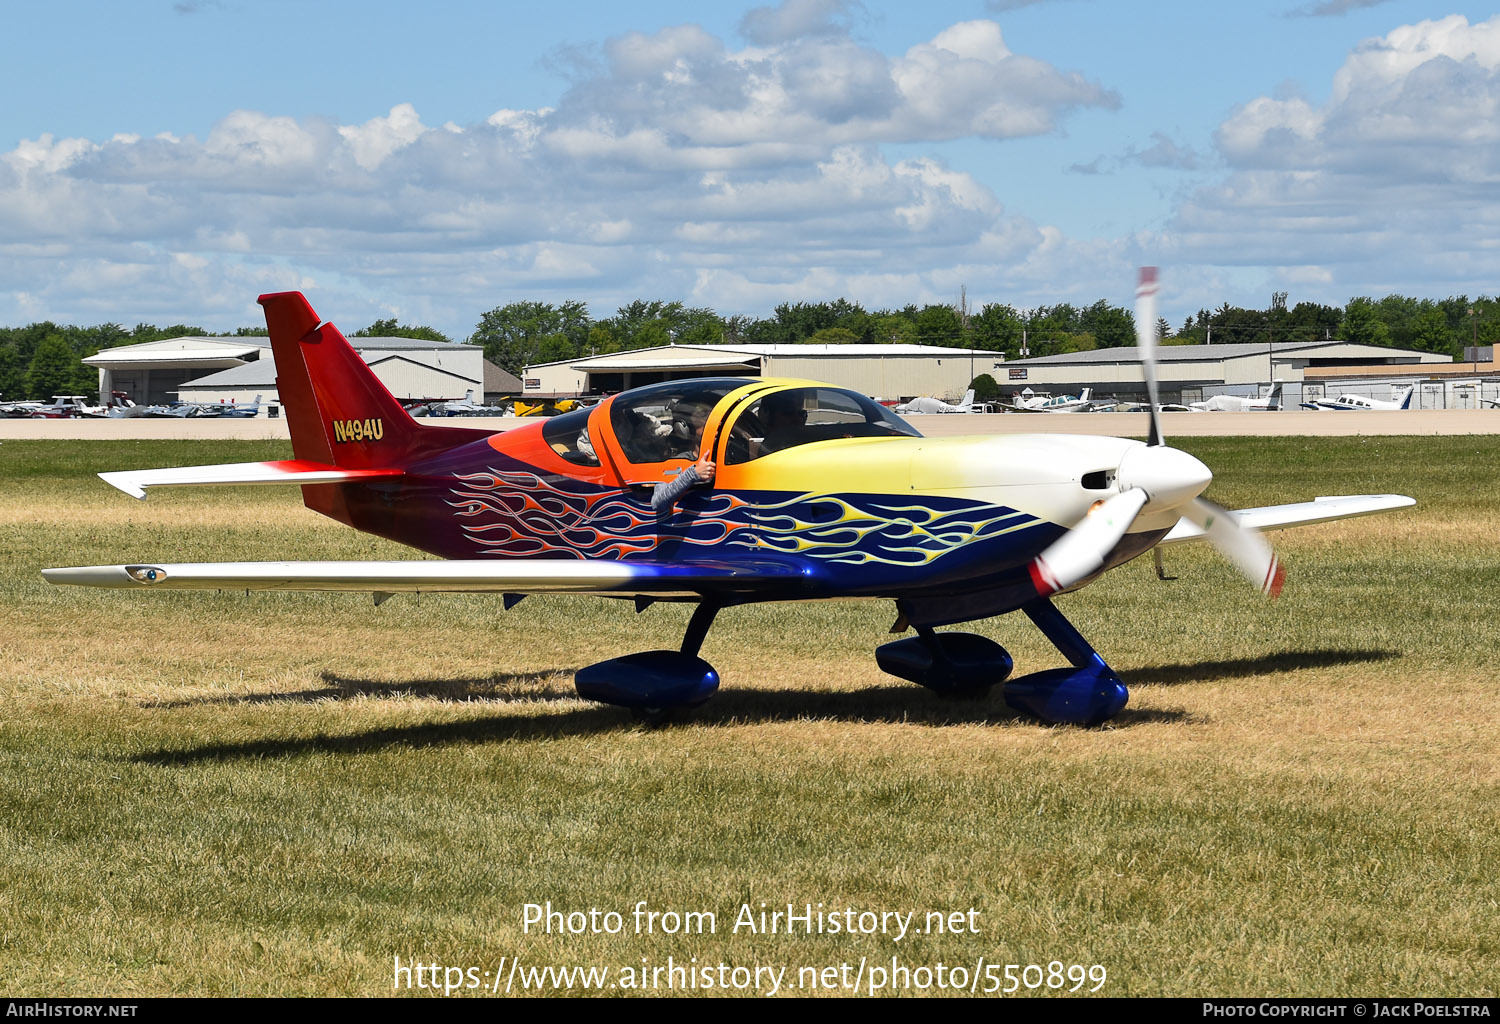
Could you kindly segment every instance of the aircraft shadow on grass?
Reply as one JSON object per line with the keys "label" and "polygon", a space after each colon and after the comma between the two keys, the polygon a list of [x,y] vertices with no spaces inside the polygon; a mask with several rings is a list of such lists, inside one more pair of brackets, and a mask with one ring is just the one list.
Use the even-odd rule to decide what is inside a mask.
{"label": "aircraft shadow on grass", "polygon": [[1332,667],[1342,665],[1385,661],[1401,657],[1401,652],[1391,650],[1331,649],[1327,650],[1284,651],[1256,657],[1142,667],[1123,673],[1135,685],[1178,685]]}
{"label": "aircraft shadow on grass", "polygon": [[[290,757],[319,752],[362,754],[397,746],[411,748],[524,740],[545,740],[634,729],[639,726],[617,708],[587,705],[520,717],[496,716],[450,723],[419,723],[344,734],[284,737],[143,752],[130,758],[141,763],[174,765],[264,757]],[[913,700],[921,695],[908,685],[891,685],[836,692],[795,689],[753,689],[724,691],[713,703],[687,714],[684,724],[714,727],[804,719],[941,726],[1008,723],[1025,716],[1006,706],[998,693],[978,700]],[[576,702],[576,694],[545,683],[567,675],[566,668],[477,678],[379,682],[323,673],[324,688],[290,692],[197,698],[148,705],[167,709],[206,704],[268,704],[407,695],[445,701],[532,704]],[[1240,678],[1277,672],[1389,660],[1400,656],[1397,651],[1336,649],[1284,652],[1225,661],[1148,667],[1131,673],[1139,682],[1166,685]],[[1195,717],[1184,710],[1127,708],[1109,724],[1112,729],[1159,723],[1191,722]]]}
{"label": "aircraft shadow on grass", "polygon": [[541,684],[566,674],[567,670],[558,669],[467,678],[416,680],[396,682],[366,680],[325,672],[319,675],[324,687],[296,691],[230,694],[145,702],[142,706],[154,708],[176,708],[211,705],[302,703],[355,699],[359,697],[386,698],[406,696],[434,700],[460,702],[489,701],[519,701],[534,702],[576,700],[577,695],[572,688],[546,688]]}
{"label": "aircraft shadow on grass", "polygon": [[[628,731],[642,727],[621,709],[603,705],[590,705],[521,716],[498,715],[476,720],[440,723],[425,722],[343,734],[283,737],[141,752],[128,758],[134,762],[165,765],[271,757],[292,757],[314,753],[370,753],[393,747],[415,748],[525,740],[550,740],[572,736]],[[836,692],[778,689],[739,690],[723,693],[711,704],[684,714],[684,725],[715,727],[806,719],[940,726],[1007,723],[1028,717],[1006,706],[998,694],[978,700],[919,700],[923,695],[905,684]],[[577,700],[576,695],[540,688],[528,693],[509,676],[501,694],[484,679],[468,699],[456,696],[465,681],[425,680],[376,684],[335,678],[338,684],[323,691],[210,699],[215,703],[273,703],[278,700],[303,701],[334,698],[352,692],[435,693],[449,700],[491,701],[523,705]],[[1184,711],[1127,709],[1109,724],[1112,728],[1192,719]],[[555,673],[527,674],[539,681]]]}

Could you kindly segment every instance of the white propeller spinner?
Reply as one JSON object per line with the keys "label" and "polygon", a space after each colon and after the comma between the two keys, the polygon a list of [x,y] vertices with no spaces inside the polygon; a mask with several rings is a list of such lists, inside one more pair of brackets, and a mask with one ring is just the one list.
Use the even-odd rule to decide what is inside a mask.
{"label": "white propeller spinner", "polygon": [[1266,594],[1277,597],[1285,576],[1277,557],[1257,530],[1241,526],[1229,511],[1200,497],[1212,479],[1212,472],[1195,456],[1166,446],[1161,428],[1157,374],[1156,313],[1157,267],[1142,267],[1137,291],[1136,327],[1147,394],[1149,422],[1148,445],[1126,451],[1116,474],[1117,494],[1093,506],[1085,517],[1035,559],[1029,569],[1032,581],[1041,596],[1071,587],[1103,568],[1108,557],[1141,514],[1175,510],[1204,530],[1205,538]]}

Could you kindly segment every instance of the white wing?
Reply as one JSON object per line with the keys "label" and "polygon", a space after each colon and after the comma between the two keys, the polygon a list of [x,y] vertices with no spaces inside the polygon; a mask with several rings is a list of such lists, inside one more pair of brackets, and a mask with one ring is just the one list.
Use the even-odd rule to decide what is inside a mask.
{"label": "white wing", "polygon": [[304,460],[272,461],[142,470],[108,472],[97,474],[106,482],[134,498],[145,500],[145,488],[159,486],[214,485],[312,484],[345,482],[385,476],[399,476],[404,471],[397,469],[346,469],[331,465]]}
{"label": "white wing", "polygon": [[[1354,495],[1322,497],[1307,502],[1234,510],[1228,513],[1242,526],[1267,531],[1361,516],[1412,506],[1416,499],[1400,495]],[[1203,538],[1204,530],[1184,517],[1160,543],[1165,545]]]}
{"label": "white wing", "polygon": [[693,597],[707,592],[728,593],[751,590],[768,582],[793,583],[803,575],[801,567],[771,560],[650,563],[548,559],[485,560],[333,561],[275,562],[168,563],[54,568],[41,571],[50,583],[108,588],[141,588],[218,590],[348,591],[382,593],[419,592],[462,592],[632,594]]}

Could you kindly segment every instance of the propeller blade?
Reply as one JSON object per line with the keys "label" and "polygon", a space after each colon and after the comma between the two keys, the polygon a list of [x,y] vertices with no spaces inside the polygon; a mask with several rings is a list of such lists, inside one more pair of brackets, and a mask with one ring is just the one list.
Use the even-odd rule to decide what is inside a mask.
{"label": "propeller blade", "polygon": [[1157,267],[1141,267],[1136,297],[1135,315],[1137,338],[1146,385],[1150,423],[1147,443],[1152,447],[1165,443],[1160,421],[1160,404],[1157,377]]}
{"label": "propeller blade", "polygon": [[1074,585],[1102,568],[1105,558],[1118,544],[1148,499],[1147,493],[1139,488],[1132,488],[1097,504],[1081,521],[1034,559],[1029,568],[1031,579],[1040,596],[1046,596]]}
{"label": "propeller blade", "polygon": [[1183,514],[1204,531],[1205,539],[1233,562],[1249,580],[1274,599],[1280,595],[1284,581],[1284,571],[1277,557],[1258,530],[1240,525],[1228,511],[1214,503],[1200,497],[1183,507]]}

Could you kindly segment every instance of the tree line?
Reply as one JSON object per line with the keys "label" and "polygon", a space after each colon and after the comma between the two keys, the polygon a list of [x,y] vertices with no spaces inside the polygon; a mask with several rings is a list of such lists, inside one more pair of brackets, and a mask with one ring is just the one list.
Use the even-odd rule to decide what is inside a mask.
{"label": "tree line", "polygon": [[[1085,307],[1061,302],[1023,311],[1004,303],[987,303],[974,310],[938,303],[871,310],[840,297],[834,301],[782,303],[767,317],[721,316],[708,307],[695,308],[678,301],[636,300],[618,308],[613,316],[595,320],[584,302],[517,301],[485,312],[465,342],[483,347],[485,358],[518,376],[526,366],[669,344],[805,343],[810,344],[912,344],[969,348],[1002,353],[1010,359],[1134,345],[1135,328],[1133,312],[1101,300]],[[1278,292],[1264,311],[1225,305],[1188,316],[1178,328],[1162,320],[1157,325],[1165,344],[1339,340],[1461,356],[1464,345],[1494,345],[1500,337],[1500,299],[1456,296],[1438,301],[1395,295],[1353,298],[1343,307],[1303,302],[1288,308],[1286,292]],[[185,336],[234,337],[265,335],[265,328],[244,328],[221,335],[188,325],[122,327],[114,322],[87,328],[42,321],[18,328],[0,328],[0,396],[7,400],[49,398],[55,394],[84,394],[97,399],[97,372],[80,360],[106,348]],[[385,319],[356,332],[354,336],[390,336],[452,341],[434,328]]]}
{"label": "tree line", "polygon": [[[690,308],[680,302],[634,301],[603,320],[592,320],[584,303],[517,302],[485,312],[468,342],[483,346],[487,359],[519,375],[523,366],[669,344],[805,343],[812,344],[913,344],[970,348],[1003,353],[1010,360],[1135,345],[1134,313],[1101,300],[1085,307],[1063,302],[1022,311],[1006,303],[986,303],[974,311],[941,304],[872,310],[842,298],[833,301],[782,303],[767,318],[720,317],[710,308]],[[1158,331],[1165,344],[1297,342],[1340,340],[1460,356],[1465,345],[1493,345],[1500,337],[1500,299],[1457,296],[1437,301],[1392,294],[1380,300],[1356,296],[1344,307],[1302,302],[1288,309],[1286,292],[1278,292],[1264,311],[1225,305],[1188,316],[1179,327],[1158,320]]]}

